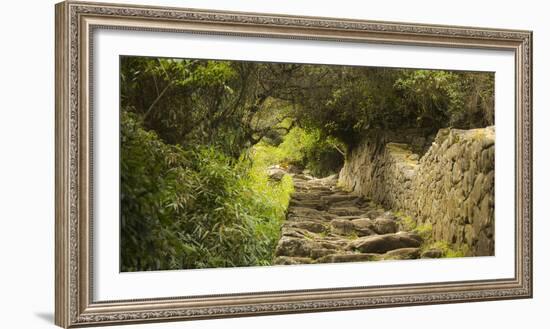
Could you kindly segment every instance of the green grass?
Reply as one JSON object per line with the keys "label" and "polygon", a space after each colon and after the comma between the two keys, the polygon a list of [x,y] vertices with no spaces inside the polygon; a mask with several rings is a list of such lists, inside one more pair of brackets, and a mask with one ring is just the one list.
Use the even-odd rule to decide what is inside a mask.
{"label": "green grass", "polygon": [[448,242],[444,241],[437,241],[427,244],[422,247],[422,251],[433,249],[440,249],[443,253],[443,258],[457,258],[464,257],[468,254],[469,248],[465,243],[461,247],[457,248],[452,247]]}
{"label": "green grass", "polygon": [[[254,149],[251,159],[252,163],[244,183],[248,185],[251,192],[263,200],[264,208],[263,217],[268,219],[257,226],[258,234],[269,241],[270,249],[274,252],[277,243],[280,238],[282,222],[284,222],[290,198],[294,190],[292,178],[288,175],[284,175],[280,182],[275,182],[269,179],[267,172],[267,168],[271,165],[276,164],[276,160],[280,158],[280,152],[277,148],[267,145],[257,145]],[[265,259],[262,265],[270,265],[273,254]]]}

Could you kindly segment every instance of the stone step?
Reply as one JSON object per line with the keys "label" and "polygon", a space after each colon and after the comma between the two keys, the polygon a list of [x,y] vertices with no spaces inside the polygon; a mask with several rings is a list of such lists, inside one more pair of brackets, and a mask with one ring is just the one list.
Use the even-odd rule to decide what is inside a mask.
{"label": "stone step", "polygon": [[306,220],[302,221],[293,221],[288,223],[287,227],[303,229],[309,231],[309,232],[318,233],[326,232],[327,230],[327,226],[322,224],[318,221]]}
{"label": "stone step", "polygon": [[281,237],[275,251],[274,264],[283,265],[352,262],[441,257],[437,252],[421,252],[422,239],[417,234],[409,232],[399,232],[399,221],[393,214],[361,197],[342,190],[336,186],[337,182],[335,176],[323,179],[309,178],[294,175],[294,190],[287,211],[287,221],[282,225]]}
{"label": "stone step", "polygon": [[365,210],[359,208],[354,206],[353,207],[349,206],[351,207],[330,207],[327,211],[328,213],[333,214],[339,216],[356,216],[365,214]]}
{"label": "stone step", "polygon": [[310,208],[318,210],[326,210],[328,206],[326,203],[320,200],[299,200],[291,199],[289,202],[289,206],[292,207],[297,207]]}
{"label": "stone step", "polygon": [[384,255],[380,256],[381,260],[397,260],[412,259],[416,259],[420,258],[420,248],[399,248],[401,249],[396,249],[386,252]]}
{"label": "stone step", "polygon": [[279,241],[276,248],[275,253],[276,256],[305,257],[315,259],[328,255],[344,251],[343,246],[338,244],[307,239],[288,236],[283,236]]}
{"label": "stone step", "polygon": [[352,199],[354,200],[341,201],[330,203],[332,202],[327,202],[326,204],[331,207],[336,208],[346,208],[353,207],[362,208],[363,204],[360,199]]}
{"label": "stone step", "polygon": [[361,198],[354,195],[349,194],[345,193],[331,193],[333,194],[326,195],[321,197],[322,200],[328,203],[335,203],[343,201],[349,201],[358,202],[363,200]]}
{"label": "stone step", "polygon": [[417,234],[406,232],[401,232],[397,233],[393,233],[381,235],[375,235],[358,238],[349,243],[347,250],[356,251],[364,253],[377,253],[382,254],[392,250],[404,248],[418,248],[422,243],[422,238]]}
{"label": "stone step", "polygon": [[313,259],[305,257],[296,257],[282,256],[281,256],[274,258],[273,265],[292,265],[307,264],[311,264],[314,262]]}
{"label": "stone step", "polygon": [[320,220],[324,220],[322,219],[328,220],[332,219],[335,216],[325,211],[323,211],[311,208],[303,207],[295,207],[297,206],[289,208],[288,212],[287,217],[295,217],[308,218]]}
{"label": "stone step", "polygon": [[292,199],[297,200],[322,200],[321,198],[326,195],[329,195],[333,192],[323,192],[319,193],[309,192],[305,191],[305,192],[300,191],[298,192],[294,192],[291,197]]}
{"label": "stone step", "polygon": [[361,253],[342,253],[340,254],[333,254],[321,257],[315,262],[320,263],[336,263],[351,262],[355,262],[372,261],[379,260],[379,255],[375,254]]}
{"label": "stone step", "polygon": [[317,193],[327,195],[329,195],[335,192],[335,190],[330,188],[331,187],[315,186],[303,186],[295,185],[295,191],[301,192],[312,193]]}

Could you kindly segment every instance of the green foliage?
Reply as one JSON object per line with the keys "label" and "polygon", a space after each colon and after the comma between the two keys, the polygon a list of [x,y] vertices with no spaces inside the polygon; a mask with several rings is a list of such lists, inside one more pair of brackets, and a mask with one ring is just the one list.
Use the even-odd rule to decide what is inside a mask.
{"label": "green foliage", "polygon": [[[122,57],[120,62],[121,122],[121,267],[123,271],[262,265],[271,263],[292,188],[291,177],[285,176],[279,184],[268,180],[266,167],[276,164],[298,166],[319,177],[338,172],[348,151],[370,130],[427,127],[434,131],[442,127],[472,128],[494,124],[494,81],[492,73],[459,72],[319,65],[133,57]],[[404,218],[403,224],[427,237],[432,227],[419,225]]]}
{"label": "green foliage", "polygon": [[270,165],[279,164],[284,166],[293,165],[307,169],[315,176],[320,177],[324,177],[337,172],[343,164],[343,155],[336,149],[342,146],[332,137],[322,138],[320,132],[317,130],[308,131],[298,127],[294,127],[283,137],[283,141],[277,146],[272,146],[265,142],[261,142],[254,146],[254,150],[257,160],[262,162],[266,167]]}
{"label": "green foliage", "polygon": [[309,133],[303,129],[297,127],[289,131],[290,132],[283,138],[283,142],[278,146],[278,150],[282,153],[282,157],[277,161],[285,164],[292,164],[305,167],[306,157],[305,150],[311,149],[311,148],[318,140],[318,134],[313,133]]}
{"label": "green foliage", "polygon": [[296,109],[295,115],[301,126],[312,129],[317,129],[322,132],[323,136],[331,136],[349,146],[353,146],[366,130],[377,127],[392,128],[397,124],[401,124],[409,119],[408,109],[400,106],[399,99],[393,85],[400,71],[396,70],[380,68],[327,66],[317,67],[307,65],[302,68],[307,73],[306,80],[301,83],[304,92],[295,95],[294,102],[300,105]]}
{"label": "green foliage", "polygon": [[329,66],[317,67],[305,65],[302,69],[303,76],[297,75],[298,85],[303,89],[293,94],[293,102],[300,105],[295,107],[294,114],[302,127],[319,129],[324,135],[334,137],[343,142],[349,147],[353,147],[368,130],[379,129],[430,128],[434,133],[439,128],[451,126],[462,128],[472,128],[490,125],[494,123],[494,83],[493,74],[489,73],[460,72],[448,71]]}
{"label": "green foliage", "polygon": [[[246,141],[245,130],[237,131],[244,108],[235,104],[237,108],[229,108],[236,97],[235,92],[238,72],[227,61],[213,61],[166,59],[135,57],[122,57],[121,62],[121,87],[122,107],[139,115],[145,128],[156,132],[163,141],[184,146],[200,144],[216,147],[224,150],[226,154],[238,157]],[[221,120],[224,124],[220,125]]]}
{"label": "green foliage", "polygon": [[[286,115],[288,108],[287,102],[271,96],[290,73],[283,70],[276,72],[278,80],[270,82],[265,77],[274,67],[270,64],[249,62],[178,59],[167,59],[125,56],[121,58],[121,106],[139,116],[145,129],[155,131],[164,142],[171,144],[178,144],[185,147],[199,144],[216,148],[225,154],[235,159],[266,135],[275,133],[277,124],[281,122]],[[277,69],[284,68],[285,64],[274,64]]]}
{"label": "green foliage", "polygon": [[274,246],[279,237],[280,222],[284,216],[292,186],[288,178],[278,185],[266,184],[267,177],[246,160],[234,166],[229,158],[213,148],[198,147],[185,152],[180,146],[167,145],[152,132],[144,130],[133,115],[123,112],[121,118],[121,271],[264,265],[270,263],[273,256]]}
{"label": "green foliage", "polygon": [[430,128],[434,131],[442,127],[474,128],[494,124],[494,77],[493,73],[380,68],[324,65],[261,63],[251,62],[123,57],[121,61],[121,84],[122,106],[140,115],[145,128],[156,131],[162,140],[171,144],[190,145],[213,145],[235,159],[264,137],[270,137],[278,143],[287,130],[278,125],[286,119],[309,131],[319,132],[321,139],[331,137],[351,148],[370,129],[398,129],[412,127]]}
{"label": "green foliage", "polygon": [[438,127],[447,126],[470,128],[491,125],[494,120],[493,108],[494,98],[494,81],[491,74],[485,74],[466,72],[458,72],[434,70],[403,70],[400,77],[395,81],[395,88],[402,92],[405,106],[415,109],[418,125],[434,125]]}

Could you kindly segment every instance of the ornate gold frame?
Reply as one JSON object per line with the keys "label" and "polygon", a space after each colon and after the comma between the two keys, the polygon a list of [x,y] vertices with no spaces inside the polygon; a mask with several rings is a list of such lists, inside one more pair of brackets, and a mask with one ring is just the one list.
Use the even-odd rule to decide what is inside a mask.
{"label": "ornate gold frame", "polygon": [[[56,253],[56,274],[55,323],[63,327],[212,318],[383,307],[523,298],[532,298],[532,32],[526,31],[397,23],[215,11],[92,3],[66,1],[56,5]],[[507,49],[515,52],[516,90],[516,146],[516,199],[515,230],[516,258],[514,278],[476,281],[310,290],[176,298],[103,302],[93,302],[91,296],[91,257],[92,193],[91,146],[90,61],[91,35],[96,28],[189,32],[246,36],[343,41],[490,49]]]}

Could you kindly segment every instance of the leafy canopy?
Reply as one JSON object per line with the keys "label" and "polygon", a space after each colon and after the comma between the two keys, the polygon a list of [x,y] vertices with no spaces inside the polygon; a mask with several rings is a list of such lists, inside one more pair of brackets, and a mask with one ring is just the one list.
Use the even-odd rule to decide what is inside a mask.
{"label": "leafy canopy", "polygon": [[272,164],[295,165],[309,170],[318,177],[338,172],[348,151],[369,131],[379,129],[429,128],[434,131],[443,127],[473,128],[494,124],[494,81],[492,73],[463,72],[299,64],[132,57],[122,57],[120,64],[121,112],[121,271],[263,265],[270,264],[292,189],[291,179],[287,175],[280,183],[270,182],[265,171]]}

